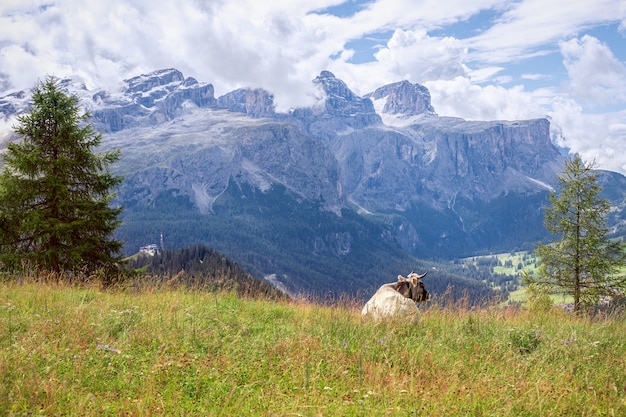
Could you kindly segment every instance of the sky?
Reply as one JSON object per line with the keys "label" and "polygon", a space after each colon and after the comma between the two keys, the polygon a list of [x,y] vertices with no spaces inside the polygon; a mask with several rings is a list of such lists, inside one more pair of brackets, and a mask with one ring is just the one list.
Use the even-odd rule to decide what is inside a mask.
{"label": "sky", "polygon": [[201,82],[213,83],[216,97],[240,87],[264,88],[273,94],[278,111],[313,104],[320,96],[311,81],[323,70],[330,70],[357,94],[364,95],[384,85],[404,80],[425,85],[430,91],[436,114],[475,120],[518,120],[549,117],[554,141],[602,168],[626,174],[626,0],[271,0],[0,0],[0,95],[31,88],[47,76],[80,77],[89,88],[119,89],[121,80],[163,68],[175,68]]}

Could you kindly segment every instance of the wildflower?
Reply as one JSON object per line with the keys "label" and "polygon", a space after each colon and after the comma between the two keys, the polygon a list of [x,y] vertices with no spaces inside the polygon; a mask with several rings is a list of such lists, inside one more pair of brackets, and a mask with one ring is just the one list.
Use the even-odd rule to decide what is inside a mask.
{"label": "wildflower", "polygon": [[102,350],[107,351],[113,353],[122,353],[117,349],[115,348],[108,345],[109,344],[101,345],[103,344],[98,344],[97,347],[98,350]]}
{"label": "wildflower", "polygon": [[343,348],[344,347],[347,347],[347,342],[344,340],[342,343]]}

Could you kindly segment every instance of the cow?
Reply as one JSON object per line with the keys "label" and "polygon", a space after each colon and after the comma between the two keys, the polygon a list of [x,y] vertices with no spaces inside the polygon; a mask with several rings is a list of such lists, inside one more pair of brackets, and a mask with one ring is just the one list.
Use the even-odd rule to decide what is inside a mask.
{"label": "cow", "polygon": [[373,319],[377,321],[395,317],[404,319],[408,318],[417,319],[418,315],[417,302],[429,301],[430,296],[421,280],[427,273],[420,275],[413,272],[405,278],[401,275],[398,275],[398,281],[394,283],[383,284],[364,306],[361,313],[364,319]]}

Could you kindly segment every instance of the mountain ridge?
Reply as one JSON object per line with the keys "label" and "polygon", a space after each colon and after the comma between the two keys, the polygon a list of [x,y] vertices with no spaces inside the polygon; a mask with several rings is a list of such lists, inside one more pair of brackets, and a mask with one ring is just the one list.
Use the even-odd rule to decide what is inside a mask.
{"label": "mountain ridge", "polygon": [[[278,113],[271,93],[260,88],[238,89],[215,98],[213,85],[185,77],[176,69],[164,69],[123,81],[120,91],[91,91],[69,80],[61,81],[93,115],[94,127],[104,133],[103,148],[122,148],[122,157],[115,169],[125,176],[116,202],[125,206],[123,223],[118,233],[132,252],[165,228],[169,244],[176,247],[208,243],[258,275],[275,277],[291,291],[362,288],[376,285],[399,273],[400,264],[413,270],[424,263],[419,259],[444,260],[486,252],[530,248],[534,242],[546,237],[541,208],[562,167],[563,155],[551,141],[549,119],[517,121],[474,121],[438,116],[426,88],[403,80],[359,97],[327,70],[311,81],[319,87],[323,99],[315,106]],[[618,233],[623,221],[624,186],[618,173],[606,177],[616,209],[612,220]],[[0,97],[0,110],[7,118],[24,110],[24,94]],[[365,257],[379,260],[379,265],[364,261]]]}

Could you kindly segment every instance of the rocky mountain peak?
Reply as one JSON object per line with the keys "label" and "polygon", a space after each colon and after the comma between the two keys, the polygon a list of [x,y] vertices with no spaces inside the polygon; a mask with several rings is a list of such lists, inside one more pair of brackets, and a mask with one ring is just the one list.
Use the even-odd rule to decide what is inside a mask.
{"label": "rocky mountain peak", "polygon": [[327,96],[341,98],[351,102],[357,101],[361,98],[354,94],[343,81],[335,77],[335,75],[329,71],[322,71],[319,76],[315,78],[313,82],[320,85],[323,89]]}
{"label": "rocky mountain peak", "polygon": [[410,116],[425,114],[436,115],[434,108],[431,104],[431,98],[429,90],[421,84],[413,84],[405,80],[384,86],[365,96],[370,98],[377,103],[376,107],[380,113],[395,114],[400,114]]}
{"label": "rocky mountain peak", "polygon": [[194,78],[185,78],[181,72],[175,69],[164,69],[124,80],[125,86],[120,92],[114,94],[104,91],[100,91],[94,94],[92,98],[94,110],[92,112],[99,124],[99,128],[108,132],[116,132],[131,127],[145,126],[150,124],[161,123],[171,120],[181,114],[186,107],[216,107],[216,102],[213,85],[208,83],[200,83]]}
{"label": "rocky mountain peak", "polygon": [[217,107],[243,113],[255,118],[267,117],[271,117],[275,115],[275,105],[273,101],[273,95],[262,89],[238,89],[221,96],[217,100]]}
{"label": "rocky mountain peak", "polygon": [[186,79],[181,72],[175,69],[165,69],[124,80],[127,86],[122,93],[133,102],[147,108],[158,107],[161,101],[166,101],[165,107],[171,108],[182,103],[183,101],[189,100],[199,107],[215,106],[214,91],[212,84],[201,85],[193,78]]}
{"label": "rocky mountain peak", "polygon": [[335,75],[329,71],[322,71],[319,76],[312,81],[321,87],[326,96],[325,107],[327,114],[340,117],[353,116],[357,114],[375,114],[374,106],[369,98],[363,98],[353,93],[343,81],[335,77]]}
{"label": "rocky mountain peak", "polygon": [[168,89],[174,89],[181,85],[184,81],[184,77],[182,73],[175,69],[163,69],[146,74],[138,76],[125,80],[127,87],[124,91],[128,94],[148,92],[149,91],[159,87],[165,87]]}

